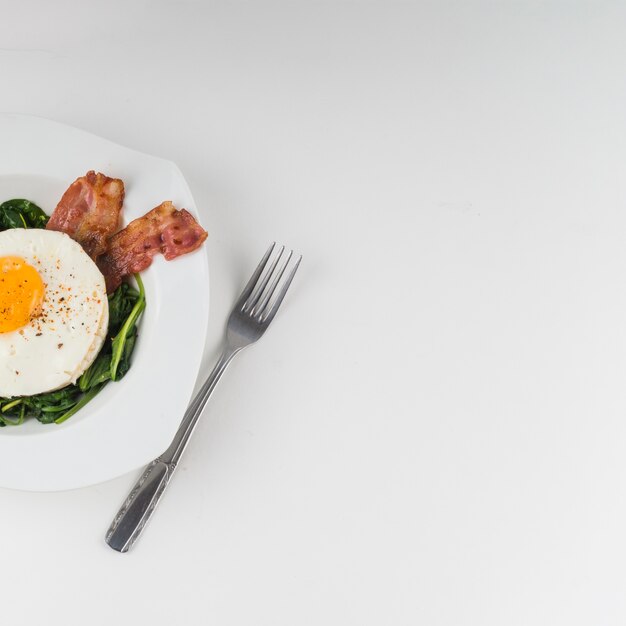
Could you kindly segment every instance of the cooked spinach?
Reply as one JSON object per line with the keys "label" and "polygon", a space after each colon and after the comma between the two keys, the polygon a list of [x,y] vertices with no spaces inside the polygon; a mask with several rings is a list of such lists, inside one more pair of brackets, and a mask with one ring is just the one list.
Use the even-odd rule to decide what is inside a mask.
{"label": "cooked spinach", "polygon": [[45,212],[38,206],[34,203],[25,199],[11,199],[0,204],[0,230],[5,230],[13,228],[45,228],[49,218]]}
{"label": "cooked spinach", "polygon": [[134,348],[137,334],[136,324],[146,305],[144,287],[139,275],[135,275],[139,290],[136,295],[134,304],[130,312],[113,338],[111,347],[112,353],[110,371],[110,376],[113,381],[118,381],[126,374],[130,367],[130,357]]}
{"label": "cooked spinach", "polygon": [[[138,290],[125,282],[113,293],[108,296],[109,316],[109,324],[107,336],[102,349],[92,364],[81,376],[76,383],[55,391],[35,395],[16,398],[0,398],[0,427],[22,424],[26,417],[33,417],[43,424],[55,423],[59,424],[67,420],[97,395],[110,380],[119,381],[128,371],[137,336],[137,322],[146,306],[144,286],[139,275],[135,275]],[[0,231],[12,228],[44,228],[49,217],[35,204],[27,200],[15,199],[0,204]]]}

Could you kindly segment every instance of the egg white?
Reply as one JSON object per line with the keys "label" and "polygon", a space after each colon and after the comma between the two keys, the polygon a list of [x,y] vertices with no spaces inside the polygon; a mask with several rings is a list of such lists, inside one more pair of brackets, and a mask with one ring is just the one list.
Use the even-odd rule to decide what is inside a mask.
{"label": "egg white", "polygon": [[41,314],[20,329],[0,334],[0,397],[10,397],[36,394],[54,390],[75,382],[94,360],[105,341],[108,325],[108,304],[104,278],[96,265],[79,244],[63,233],[38,229],[10,229],[0,233],[0,256],[20,256],[37,270],[45,285],[45,294]]}

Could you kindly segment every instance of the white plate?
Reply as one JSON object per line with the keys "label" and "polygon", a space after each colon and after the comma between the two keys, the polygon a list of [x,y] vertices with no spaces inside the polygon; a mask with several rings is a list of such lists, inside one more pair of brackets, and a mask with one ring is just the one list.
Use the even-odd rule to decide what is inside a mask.
{"label": "white plate", "polygon": [[[147,307],[141,322],[131,370],[121,382],[108,384],[100,394],[71,419],[60,425],[43,425],[33,419],[18,427],[0,428],[0,486],[33,491],[54,491],[86,486],[107,480],[140,467],[160,454],[169,444],[189,402],[201,361],[208,321],[209,283],[206,244],[199,251],[169,262],[158,256],[151,267],[142,274],[146,289]],[[70,183],[91,169],[122,179],[126,187],[124,216],[126,223],[168,199],[197,215],[195,204],[183,176],[173,163],[139,153],[76,129],[43,119],[13,114],[0,114],[0,202],[10,198],[25,197],[35,202],[50,213]]]}

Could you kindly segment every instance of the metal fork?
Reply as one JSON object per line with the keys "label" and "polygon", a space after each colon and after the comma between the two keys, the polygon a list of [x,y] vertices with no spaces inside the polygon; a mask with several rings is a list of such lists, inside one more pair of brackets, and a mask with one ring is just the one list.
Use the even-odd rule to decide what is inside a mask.
{"label": "metal fork", "polygon": [[271,263],[269,262],[275,247],[275,242],[269,248],[235,304],[227,323],[225,347],[216,365],[187,409],[180,426],[169,448],[147,466],[115,517],[104,539],[110,547],[120,552],[127,552],[138,539],[161,498],[187,445],[205,405],[226,368],[236,354],[245,347],[257,341],[265,332],[273,319],[285,296],[301,261],[300,255],[285,279],[283,277],[294,255],[292,250],[285,256],[285,246],[281,247]]}

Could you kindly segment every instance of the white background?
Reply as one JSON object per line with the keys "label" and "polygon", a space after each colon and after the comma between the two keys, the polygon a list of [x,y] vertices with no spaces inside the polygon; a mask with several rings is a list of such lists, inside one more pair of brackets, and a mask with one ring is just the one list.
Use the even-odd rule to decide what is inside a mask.
{"label": "white background", "polygon": [[104,545],[103,533],[137,474],[75,492],[40,494],[0,491],[1,620],[11,626],[144,624],[295,625],[622,625],[626,618],[626,176],[626,10],[620,2],[259,3],[143,2],[0,2],[0,109],[51,117],[178,163],[190,184],[209,234],[212,310],[203,374],[215,359],[229,307],[269,241],[277,238],[305,254],[304,264],[269,335],[236,361],[215,394],[168,494],[140,543],[125,556]]}

